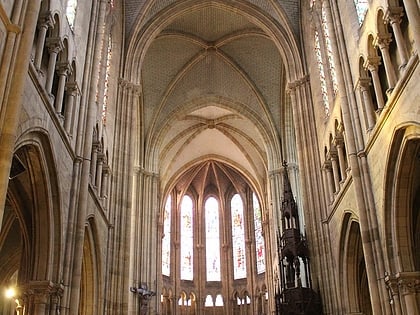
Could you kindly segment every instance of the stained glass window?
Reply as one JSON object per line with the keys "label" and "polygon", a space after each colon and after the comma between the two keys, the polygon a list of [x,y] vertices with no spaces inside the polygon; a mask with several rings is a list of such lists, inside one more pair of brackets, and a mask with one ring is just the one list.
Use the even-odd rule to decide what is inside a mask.
{"label": "stained glass window", "polygon": [[224,305],[222,296],[223,295],[219,294],[216,296],[215,305],[216,306],[222,306]]}
{"label": "stained glass window", "polygon": [[71,29],[73,30],[74,28],[74,23],[76,14],[77,4],[77,0],[68,0],[67,5],[66,12],[66,16]]}
{"label": "stained glass window", "polygon": [[213,307],[213,299],[211,295],[207,295],[205,301],[205,307]]}
{"label": "stained glass window", "polygon": [[221,281],[220,262],[220,243],[219,220],[219,210],[218,201],[213,197],[211,197],[206,200],[205,205],[205,212],[206,234],[206,259],[207,281]]}
{"label": "stained glass window", "polygon": [[320,42],[319,35],[317,31],[315,31],[315,51],[319,72],[320,80],[322,96],[324,107],[324,108],[326,115],[329,115],[329,107],[327,90],[327,86],[325,77],[324,66],[322,59],[321,51],[320,46]]}
{"label": "stained glass window", "polygon": [[233,253],[234,275],[234,279],[246,278],[246,268],[245,233],[243,203],[241,198],[239,194],[235,194],[231,200],[231,207],[232,229],[232,247]]}
{"label": "stained glass window", "polygon": [[193,280],[193,216],[193,206],[192,199],[188,196],[184,196],[181,203],[181,210],[180,212],[181,216],[180,220],[181,228],[181,258],[180,262],[181,272],[181,279],[186,280]]}
{"label": "stained glass window", "polygon": [[359,24],[360,26],[363,22],[365,18],[369,5],[368,0],[354,0],[354,2],[356,9],[358,17]]}
{"label": "stained glass window", "polygon": [[162,274],[168,276],[170,275],[170,263],[171,235],[171,196],[169,195],[166,202],[164,210],[163,227],[163,233],[164,233],[162,241]]}
{"label": "stained glass window", "polygon": [[265,264],[265,245],[263,236],[262,223],[262,216],[261,211],[257,197],[254,192],[253,197],[253,207],[254,217],[255,239],[256,251],[257,273],[259,274],[265,272],[266,265]]}
{"label": "stained glass window", "polygon": [[102,109],[102,120],[103,124],[106,124],[107,111],[109,99],[109,88],[110,70],[111,66],[112,50],[112,39],[111,34],[109,34],[108,39],[107,53],[106,60],[105,82],[104,91],[104,97]]}
{"label": "stained glass window", "polygon": [[325,43],[325,47],[327,51],[327,56],[330,74],[334,92],[335,94],[338,90],[338,86],[336,70],[335,66],[335,62],[333,53],[332,48],[330,33],[328,26],[327,21],[326,11],[324,7],[322,7],[321,14],[321,21]]}

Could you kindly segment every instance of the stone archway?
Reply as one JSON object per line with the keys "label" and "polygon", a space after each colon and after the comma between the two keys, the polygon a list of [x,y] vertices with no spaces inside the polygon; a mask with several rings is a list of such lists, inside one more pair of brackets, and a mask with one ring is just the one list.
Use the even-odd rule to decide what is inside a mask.
{"label": "stone archway", "polygon": [[340,286],[344,303],[344,307],[347,313],[367,314],[372,314],[372,307],[370,298],[366,267],[363,249],[359,223],[352,218],[350,213],[347,213],[344,218],[341,246],[341,250],[343,253],[341,258],[342,278],[343,285]]}
{"label": "stone archway", "polygon": [[16,297],[20,299],[27,313],[42,314],[59,306],[59,302],[62,292],[62,288],[58,277],[60,237],[58,232],[60,219],[55,169],[51,153],[46,138],[32,133],[33,139],[30,144],[23,143],[15,152],[9,179],[5,215],[0,232],[0,263],[3,267],[0,272],[0,286],[16,286],[17,290]]}
{"label": "stone archway", "polygon": [[399,130],[395,133],[388,160],[389,161],[386,181],[385,198],[386,227],[388,255],[390,270],[386,275],[385,279],[394,308],[398,313],[405,310],[409,314],[417,314],[420,308],[419,302],[419,287],[418,280],[420,276],[420,240],[419,236],[420,224],[420,137],[419,126],[408,126]]}

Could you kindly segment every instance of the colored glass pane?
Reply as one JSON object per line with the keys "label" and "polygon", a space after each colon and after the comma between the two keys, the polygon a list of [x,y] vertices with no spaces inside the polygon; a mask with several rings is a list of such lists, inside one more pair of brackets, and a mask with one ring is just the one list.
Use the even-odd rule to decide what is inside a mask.
{"label": "colored glass pane", "polygon": [[231,201],[231,208],[232,230],[232,245],[233,253],[234,275],[234,279],[238,279],[245,278],[246,276],[245,235],[243,203],[241,198],[239,194],[235,194]]}
{"label": "colored glass pane", "polygon": [[76,14],[77,4],[77,0],[69,0],[67,3],[66,12],[66,16],[71,29],[73,30],[74,28],[74,23]]}
{"label": "colored glass pane", "polygon": [[253,197],[254,222],[255,236],[256,255],[257,269],[258,274],[265,272],[266,265],[265,264],[265,245],[263,236],[262,223],[262,216],[261,211],[258,200],[254,192]]}
{"label": "colored glass pane", "polygon": [[327,21],[326,11],[323,6],[321,14],[321,20],[323,31],[324,38],[325,42],[325,46],[327,51],[327,56],[330,74],[334,92],[335,94],[338,90],[338,84],[334,57],[332,49],[331,39]]}
{"label": "colored glass pane", "polygon": [[360,25],[362,24],[365,18],[369,5],[368,0],[354,0],[355,8],[356,6],[356,11],[358,16],[358,20]]}
{"label": "colored glass pane", "polygon": [[181,255],[180,259],[181,275],[181,279],[186,280],[193,280],[193,206],[192,199],[188,196],[184,196],[182,200],[181,207],[181,216],[180,220],[181,228]]}
{"label": "colored glass pane", "polygon": [[218,201],[213,197],[211,197],[206,200],[205,207],[206,236],[206,259],[207,281],[220,281],[221,277],[220,266],[220,243],[219,220],[219,210]]}
{"label": "colored glass pane", "polygon": [[163,231],[164,235],[162,241],[162,274],[168,276],[170,275],[170,260],[171,238],[171,196],[168,196],[165,206],[164,210],[163,227]]}
{"label": "colored glass pane", "polygon": [[329,112],[329,107],[327,90],[327,86],[325,77],[324,66],[321,53],[319,35],[317,31],[315,31],[315,53],[317,61],[319,73],[321,87],[322,97],[325,112],[328,116]]}

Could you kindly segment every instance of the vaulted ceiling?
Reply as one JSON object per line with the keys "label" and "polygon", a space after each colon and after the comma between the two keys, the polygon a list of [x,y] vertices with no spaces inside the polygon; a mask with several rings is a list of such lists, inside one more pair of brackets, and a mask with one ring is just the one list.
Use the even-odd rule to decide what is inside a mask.
{"label": "vaulted ceiling", "polygon": [[[133,1],[125,1],[128,47],[136,47],[137,42],[144,40],[144,51],[137,60],[130,60],[132,68],[138,68],[138,79],[142,88],[141,124],[144,131],[145,161],[152,155],[160,162],[156,167],[164,182],[168,182],[189,167],[204,160],[215,160],[222,161],[236,168],[257,185],[261,185],[267,176],[269,156],[280,156],[280,140],[282,136],[283,106],[285,102],[286,76],[285,62],[273,37],[259,19],[252,18],[253,6],[247,11],[235,6],[236,1],[177,1],[176,4],[189,2],[191,6],[182,6],[177,10],[173,1],[152,2],[135,6]],[[153,38],[143,39],[141,34],[154,27]],[[266,7],[268,17],[276,12]],[[267,7],[272,5],[270,1],[265,1]],[[284,13],[281,8],[276,7],[276,11]]]}

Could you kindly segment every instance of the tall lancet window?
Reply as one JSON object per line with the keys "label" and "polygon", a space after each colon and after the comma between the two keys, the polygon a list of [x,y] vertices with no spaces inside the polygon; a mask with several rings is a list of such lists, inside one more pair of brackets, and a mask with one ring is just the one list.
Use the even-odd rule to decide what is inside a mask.
{"label": "tall lancet window", "polygon": [[221,281],[220,260],[220,242],[219,219],[219,207],[218,202],[215,197],[211,197],[206,200],[205,205],[205,216],[206,238],[206,259],[207,281]]}
{"label": "tall lancet window", "polygon": [[333,88],[334,94],[337,93],[338,89],[337,75],[336,73],[335,62],[333,53],[332,49],[331,38],[329,29],[327,21],[326,10],[323,5],[321,12],[321,20],[326,49],[327,51],[327,55],[330,74]]}
{"label": "tall lancet window", "polygon": [[254,217],[255,239],[256,252],[257,272],[259,274],[265,272],[266,268],[265,261],[265,245],[263,236],[262,223],[262,215],[259,203],[255,193],[253,193],[253,207]]}
{"label": "tall lancet window", "polygon": [[232,247],[233,253],[234,275],[234,279],[240,279],[246,277],[246,257],[245,236],[244,215],[244,211],[243,202],[239,194],[235,194],[231,200],[231,208],[232,230]]}
{"label": "tall lancet window", "polygon": [[106,56],[105,73],[104,96],[102,108],[102,121],[105,126],[106,123],[107,113],[109,101],[109,92],[110,72],[111,68],[112,48],[112,38],[110,33],[108,36],[107,54]]}
{"label": "tall lancet window", "polygon": [[180,227],[181,235],[180,240],[181,248],[180,253],[181,257],[180,262],[180,275],[182,280],[193,280],[193,215],[193,204],[192,199],[188,196],[184,196],[181,203],[181,210]]}
{"label": "tall lancet window", "polygon": [[316,30],[315,32],[315,36],[314,40],[315,48],[315,53],[317,61],[319,73],[322,96],[322,97],[324,108],[326,115],[329,115],[329,106],[328,99],[327,86],[325,76],[324,66],[321,53],[319,34]]}
{"label": "tall lancet window", "polygon": [[66,16],[71,29],[73,30],[74,28],[74,23],[76,14],[77,4],[77,0],[68,0],[66,10]]}
{"label": "tall lancet window", "polygon": [[166,202],[164,210],[163,227],[163,233],[164,233],[162,241],[162,274],[170,277],[170,271],[171,239],[171,213],[172,199],[170,195],[169,195]]}
{"label": "tall lancet window", "polygon": [[365,18],[369,5],[368,0],[354,0],[354,5],[355,3],[356,10],[358,17],[359,24],[360,26],[363,22]]}

